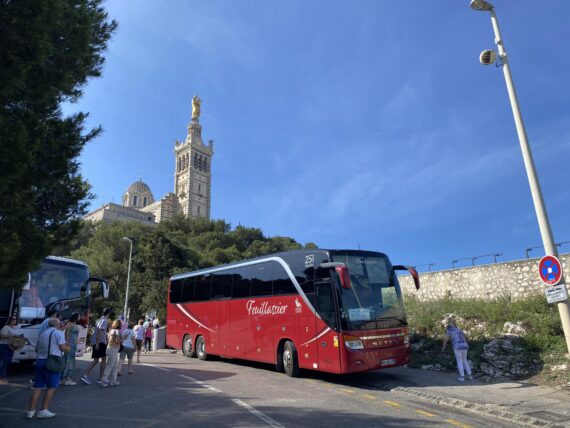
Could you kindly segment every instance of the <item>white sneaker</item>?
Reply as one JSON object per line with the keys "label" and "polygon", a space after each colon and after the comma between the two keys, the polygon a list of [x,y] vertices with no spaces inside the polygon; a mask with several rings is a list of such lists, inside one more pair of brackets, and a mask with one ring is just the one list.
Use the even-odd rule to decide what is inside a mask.
{"label": "white sneaker", "polygon": [[35,411],[27,411],[26,414],[26,419],[32,419],[34,417],[35,413]]}
{"label": "white sneaker", "polygon": [[461,376],[457,378],[458,381],[463,382],[465,381],[464,377],[461,377]]}
{"label": "white sneaker", "polygon": [[90,379],[86,376],[82,376],[80,379],[84,384],[88,385],[92,384],[91,383]]}
{"label": "white sneaker", "polygon": [[77,383],[71,380],[67,380],[63,382],[63,385],[68,386],[73,386],[77,385]]}
{"label": "white sneaker", "polygon": [[36,418],[41,419],[46,418],[52,418],[57,415],[56,414],[51,412],[47,409],[44,409],[36,413]]}

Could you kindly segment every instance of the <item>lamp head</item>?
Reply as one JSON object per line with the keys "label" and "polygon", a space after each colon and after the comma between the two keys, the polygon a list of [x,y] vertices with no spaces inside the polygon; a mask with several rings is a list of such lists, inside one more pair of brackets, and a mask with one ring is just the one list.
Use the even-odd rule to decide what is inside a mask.
{"label": "lamp head", "polygon": [[122,237],[121,239],[127,241],[132,244],[132,242],[133,242],[131,238],[126,237]]}
{"label": "lamp head", "polygon": [[497,56],[495,51],[493,50],[483,50],[480,55],[479,60],[481,64],[486,65],[494,64],[496,61]]}
{"label": "lamp head", "polygon": [[480,11],[489,11],[493,9],[493,5],[485,0],[471,0],[470,2],[470,6],[473,10]]}

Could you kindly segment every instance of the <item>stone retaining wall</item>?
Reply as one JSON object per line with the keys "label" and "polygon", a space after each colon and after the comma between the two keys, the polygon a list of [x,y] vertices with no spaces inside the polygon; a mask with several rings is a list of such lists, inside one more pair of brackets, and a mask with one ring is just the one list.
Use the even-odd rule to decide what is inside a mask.
{"label": "stone retaining wall", "polygon": [[[515,261],[433,272],[420,273],[421,289],[416,291],[410,275],[399,276],[399,280],[405,295],[414,295],[420,300],[436,300],[448,297],[463,299],[495,299],[499,297],[508,297],[515,300],[542,293],[545,287],[538,274],[538,265],[540,258],[535,258]],[[570,254],[561,254],[559,258],[565,272],[570,263]]]}

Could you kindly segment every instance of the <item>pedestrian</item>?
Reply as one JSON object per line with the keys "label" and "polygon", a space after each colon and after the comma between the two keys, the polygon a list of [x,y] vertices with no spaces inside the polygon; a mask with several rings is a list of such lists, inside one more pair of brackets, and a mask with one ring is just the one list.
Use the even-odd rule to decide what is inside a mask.
{"label": "pedestrian", "polygon": [[129,321],[127,328],[121,332],[123,349],[120,353],[119,366],[117,375],[120,376],[122,375],[122,368],[126,357],[128,361],[128,374],[132,374],[135,372],[132,368],[133,359],[133,355],[135,350],[136,343],[135,334],[133,330],[134,324],[132,321]]}
{"label": "pedestrian", "polygon": [[[61,356],[66,352],[70,350],[70,346],[66,344],[64,332],[59,329],[59,320],[56,318],[51,318],[48,322],[48,329],[38,338],[37,347],[37,359],[35,364],[34,379],[32,387],[32,391],[26,416],[27,419],[32,419],[35,415],[38,419],[51,418],[57,415],[49,411],[48,407],[60,382],[61,374],[48,371],[46,366],[48,355]],[[36,405],[43,389],[47,390],[46,391],[43,398],[42,409],[36,413]]]}
{"label": "pedestrian", "polygon": [[442,350],[443,352],[445,350],[448,340],[451,339],[453,349],[456,359],[459,376],[457,379],[462,382],[465,380],[464,375],[466,373],[469,380],[473,380],[471,369],[468,362],[467,355],[469,347],[466,338],[465,332],[457,327],[456,323],[453,317],[447,319],[447,327],[445,336],[443,341]]}
{"label": "pedestrian", "polygon": [[13,350],[10,345],[13,337],[17,336],[17,331],[15,327],[17,323],[17,317],[14,313],[9,319],[9,322],[5,325],[4,325],[0,331],[0,384],[4,384],[8,383],[6,376],[8,367],[12,359],[13,355]]}
{"label": "pedestrian", "polygon": [[153,333],[153,328],[151,323],[149,321],[148,325],[145,330],[145,352],[147,353],[151,352]]}
{"label": "pedestrian", "polygon": [[108,335],[108,346],[106,351],[108,359],[104,374],[102,378],[101,387],[116,386],[120,384],[117,381],[119,355],[119,350],[121,346],[122,340],[120,331],[121,321],[118,319],[113,322]]}
{"label": "pedestrian", "polygon": [[145,330],[143,326],[144,321],[141,318],[138,323],[134,328],[136,347],[137,359],[137,363],[140,363],[140,356],[144,339],[144,336]]}
{"label": "pedestrian", "polygon": [[154,319],[152,323],[153,324],[153,328],[156,329],[160,328],[160,323],[158,317],[154,318]]}
{"label": "pedestrian", "polygon": [[83,375],[80,380],[87,385],[91,384],[91,380],[89,379],[89,375],[94,368],[98,363],[101,360],[98,383],[101,383],[105,371],[106,361],[108,318],[113,316],[112,310],[109,308],[105,308],[101,317],[97,322],[92,337],[92,361]]}
{"label": "pedestrian", "polygon": [[77,323],[79,313],[73,313],[70,318],[65,328],[65,336],[66,342],[70,347],[69,351],[65,352],[64,356],[66,364],[62,377],[62,384],[68,386],[73,386],[78,384],[71,379],[76,375],[75,360],[77,349],[78,338],[79,332],[79,328],[76,323]]}

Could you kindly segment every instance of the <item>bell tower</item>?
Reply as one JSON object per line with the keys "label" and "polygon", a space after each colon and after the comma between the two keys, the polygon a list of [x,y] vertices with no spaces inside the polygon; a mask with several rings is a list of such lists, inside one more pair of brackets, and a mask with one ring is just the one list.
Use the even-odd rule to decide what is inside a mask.
{"label": "bell tower", "polygon": [[210,218],[211,196],[211,165],[214,144],[213,140],[209,140],[208,145],[203,144],[201,133],[202,128],[199,122],[201,103],[201,99],[194,95],[192,102],[192,117],[188,126],[186,139],[182,143],[176,139],[174,150],[176,164],[174,186],[174,192],[178,198],[181,213],[187,217],[200,218]]}

